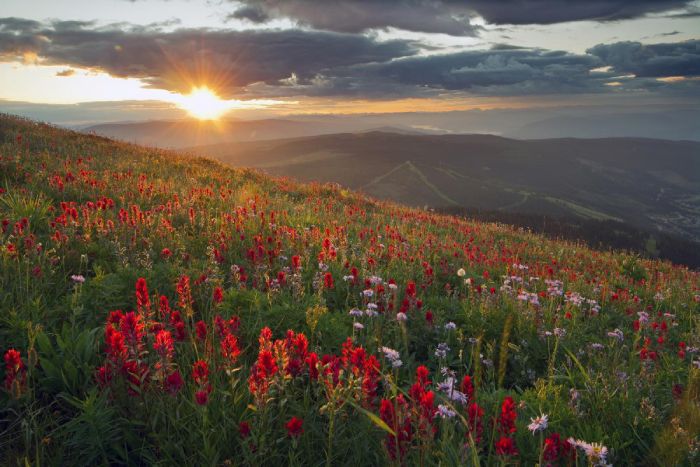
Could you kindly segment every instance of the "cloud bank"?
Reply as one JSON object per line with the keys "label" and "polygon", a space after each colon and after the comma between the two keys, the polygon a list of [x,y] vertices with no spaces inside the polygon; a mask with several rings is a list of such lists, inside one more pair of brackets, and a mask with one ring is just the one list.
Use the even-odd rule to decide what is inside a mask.
{"label": "cloud bank", "polygon": [[465,36],[474,35],[479,29],[472,21],[475,16],[480,16],[492,24],[539,24],[543,25],[582,20],[609,21],[638,18],[651,13],[658,13],[682,9],[692,4],[691,0],[468,0],[327,0],[315,2],[306,0],[243,0],[230,17],[261,23],[274,19],[286,18],[316,29],[353,33],[391,27],[411,31]]}
{"label": "cloud bank", "polygon": [[[237,31],[205,28],[164,31],[156,26],[145,27],[126,24],[98,26],[90,22],[64,21],[46,23],[19,18],[2,18],[0,22],[0,62],[19,61],[101,71],[117,77],[139,78],[149,87],[187,93],[192,87],[204,84],[211,86],[224,97],[251,98],[274,96],[351,96],[357,98],[415,97],[449,95],[508,96],[527,95],[626,92],[681,93],[697,97],[700,72],[700,40],[671,43],[647,44],[624,42],[596,45],[582,54],[551,50],[498,46],[485,50],[473,50],[438,54],[410,40],[380,40],[370,35],[302,29],[273,30],[265,29]],[[593,2],[588,3],[624,4],[628,2]],[[656,2],[640,2],[651,8]],[[643,11],[630,8],[617,11]]]}

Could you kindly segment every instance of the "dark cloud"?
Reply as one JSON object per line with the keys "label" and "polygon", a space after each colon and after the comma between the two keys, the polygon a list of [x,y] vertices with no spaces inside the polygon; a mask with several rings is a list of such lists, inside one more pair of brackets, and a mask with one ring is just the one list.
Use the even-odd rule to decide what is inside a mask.
{"label": "dark cloud", "polygon": [[516,48],[495,48],[487,50],[424,56],[413,56],[382,63],[364,64],[335,68],[307,79],[284,80],[275,86],[257,86],[247,89],[254,94],[275,97],[294,95],[321,96],[335,96],[385,99],[389,98],[479,95],[484,96],[541,95],[547,94],[609,92],[610,88],[603,85],[612,74],[600,73],[591,74],[590,70],[603,64],[598,58],[590,55],[577,55],[564,52]]}
{"label": "dark cloud", "polygon": [[668,17],[675,18],[691,18],[700,17],[700,7],[696,4],[694,4],[689,6],[683,11],[675,13],[668,15]]}
{"label": "dark cloud", "polygon": [[392,27],[407,30],[434,33],[443,33],[458,36],[474,35],[478,28],[470,24],[469,17],[471,9],[464,6],[465,2],[430,0],[328,0],[315,2],[304,0],[243,0],[243,5],[232,16],[262,23],[272,18],[288,18],[317,29],[356,33],[372,29],[381,29]]}
{"label": "dark cloud", "polygon": [[[273,86],[257,86],[249,89],[253,94],[279,97],[293,95],[322,96],[338,96],[362,98],[387,98],[479,95],[484,96],[506,96],[586,94],[623,92],[674,93],[697,97],[700,86],[700,80],[683,80],[659,81],[654,78],[623,78],[618,75],[629,73],[614,66],[613,56],[600,56],[593,53],[583,54],[502,46],[484,50],[434,55],[420,55],[379,63],[337,67],[309,78],[296,77],[292,80],[285,80]],[[655,50],[677,48],[677,44],[657,44]],[[664,76],[674,76],[682,70],[671,67]],[[614,68],[608,71],[591,71],[608,65]],[[610,44],[613,50],[626,43]]]}
{"label": "dark cloud", "polygon": [[296,0],[243,0],[243,5],[231,16],[256,22],[265,22],[272,18],[288,18],[317,29],[356,33],[362,31],[392,27],[406,30],[433,33],[443,33],[458,36],[474,35],[479,30],[469,19],[475,15],[481,16],[491,24],[550,24],[582,20],[609,21],[636,18],[648,14],[680,9],[689,5],[692,0],[385,0],[328,0],[320,1]]}
{"label": "dark cloud", "polygon": [[41,23],[37,21],[13,17],[7,17],[5,18],[0,18],[0,33],[26,33],[38,30],[42,27]]}
{"label": "dark cloud", "polygon": [[619,42],[611,44],[601,44],[587,50],[587,53],[597,57],[607,65],[612,66],[617,73],[633,74],[642,78],[652,78],[676,76],[700,76],[700,40],[690,40],[676,43],[644,44],[637,42]]}
{"label": "dark cloud", "polygon": [[[225,97],[252,98],[258,97],[323,96],[378,98],[466,95],[500,96],[597,93],[624,91],[664,92],[668,89],[683,89],[687,95],[697,95],[698,80],[655,80],[662,77],[678,76],[691,77],[700,76],[700,40],[646,45],[634,42],[601,44],[581,54],[496,44],[490,49],[438,54],[405,40],[384,41],[358,34],[298,30],[258,30],[236,31],[205,29],[181,29],[170,31],[125,25],[100,27],[84,22],[57,22],[46,24],[15,18],[0,19],[0,61],[22,60],[74,68],[101,70],[114,76],[137,78],[152,87],[187,93],[193,86],[207,84]],[[590,71],[605,66],[612,67],[608,72]],[[638,79],[619,78],[633,73]],[[609,86],[611,80],[621,81],[618,86]]]}
{"label": "dark cloud", "polygon": [[15,58],[24,59],[24,54],[36,51],[41,48],[42,44],[46,42],[45,38],[38,34],[42,25],[36,21],[10,17],[11,18],[0,18],[0,60],[9,55],[13,55]]}
{"label": "dark cloud", "polygon": [[72,76],[75,74],[75,70],[71,69],[63,69],[65,70],[58,71],[55,75],[55,76],[60,77],[67,77]]}
{"label": "dark cloud", "polygon": [[225,95],[233,95],[243,87],[258,82],[275,82],[295,74],[301,78],[310,78],[331,68],[368,63],[381,62],[413,54],[417,48],[408,41],[379,41],[363,36],[327,32],[295,30],[273,31],[231,31],[200,29],[182,29],[171,32],[146,31],[139,27],[129,30],[113,28],[87,28],[88,23],[61,22],[44,25],[34,22],[8,18],[0,20],[0,60],[7,61],[23,58],[29,53],[38,55],[44,64],[62,65],[101,70],[117,77],[133,77],[142,79],[151,86],[178,91],[187,91],[194,85],[208,83]]}
{"label": "dark cloud", "polygon": [[471,91],[480,94],[497,95],[516,94],[589,92],[594,87],[599,86],[600,77],[592,77],[589,70],[600,65],[600,60],[593,56],[572,54],[564,52],[500,47],[485,51],[473,51],[424,57],[414,57],[393,61],[389,63],[369,66],[375,74],[383,78],[406,85],[456,91]]}
{"label": "dark cloud", "polygon": [[240,8],[235,11],[228,17],[231,18],[246,20],[256,23],[260,23],[268,21],[270,18],[268,14],[264,10],[264,9],[257,6],[252,5],[248,5]]}
{"label": "dark cloud", "polygon": [[611,21],[629,19],[645,16],[645,14],[663,12],[683,8],[691,4],[693,0],[497,0],[469,0],[468,4],[486,20],[491,23],[502,24],[550,24],[580,20]]}

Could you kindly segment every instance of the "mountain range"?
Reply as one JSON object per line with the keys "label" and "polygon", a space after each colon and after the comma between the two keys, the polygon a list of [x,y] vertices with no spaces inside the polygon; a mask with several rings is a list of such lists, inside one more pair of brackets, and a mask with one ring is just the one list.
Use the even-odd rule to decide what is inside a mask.
{"label": "mountain range", "polygon": [[[416,112],[346,115],[288,115],[283,117],[255,119],[223,119],[216,121],[178,120],[160,120],[73,125],[75,129],[136,143],[168,148],[181,148],[207,144],[278,139],[339,133],[351,133],[373,131],[385,131],[418,134],[488,134],[518,139],[537,139],[571,137],[582,138],[639,137],[674,140],[689,140],[700,141],[700,110],[690,108],[669,110],[665,108],[611,110],[596,108],[556,108],[470,110],[446,112]],[[0,111],[4,105],[0,100]]]}
{"label": "mountain range", "polygon": [[557,216],[573,216],[584,219],[621,221],[647,230],[665,232],[696,240],[700,239],[700,142],[631,138],[515,140],[491,135],[439,135],[401,134],[377,131],[372,132],[336,134],[275,140],[216,144],[189,148],[191,153],[215,158],[232,166],[257,168],[274,175],[291,177],[303,181],[334,182],[374,197],[392,200],[414,206],[441,207],[466,207],[509,212],[536,213]]}

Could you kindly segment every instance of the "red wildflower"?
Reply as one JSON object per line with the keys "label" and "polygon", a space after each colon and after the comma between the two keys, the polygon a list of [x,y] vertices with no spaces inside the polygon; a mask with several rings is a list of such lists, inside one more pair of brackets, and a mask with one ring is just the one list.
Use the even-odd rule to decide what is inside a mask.
{"label": "red wildflower", "polygon": [[218,333],[219,338],[224,338],[227,334],[236,333],[240,325],[240,320],[236,315],[225,321],[220,315],[216,315],[214,321],[214,323]]}
{"label": "red wildflower", "polygon": [[272,376],[279,370],[272,352],[272,331],[267,327],[262,329],[258,340],[259,344],[259,351],[257,360],[251,369],[251,373],[248,381],[250,393],[255,396],[259,403],[262,401],[268,390],[270,385]]}
{"label": "red wildflower", "polygon": [[174,324],[174,325],[176,333],[176,339],[179,341],[184,341],[186,337],[185,323],[183,321],[179,321]]}
{"label": "red wildflower", "polygon": [[570,444],[568,440],[562,440],[558,433],[553,433],[544,440],[543,459],[544,460],[550,463],[555,463],[558,461],[562,461],[566,462],[574,459],[576,455],[575,448]]}
{"label": "red wildflower", "polygon": [[517,448],[513,439],[505,436],[501,436],[495,443],[496,450],[496,454],[502,456],[517,456],[518,452]]}
{"label": "red wildflower", "polygon": [[132,347],[132,351],[135,351],[140,346],[143,335],[143,322],[141,316],[132,311],[125,314],[120,321],[120,329],[128,345]]}
{"label": "red wildflower", "polygon": [[335,288],[334,287],[334,282],[332,274],[330,272],[326,272],[324,276],[324,288],[329,289]]}
{"label": "red wildflower", "polygon": [[262,328],[258,339],[259,345],[261,350],[264,349],[271,349],[272,332],[269,327]]}
{"label": "red wildflower", "polygon": [[308,368],[309,376],[311,380],[317,380],[319,375],[318,368],[318,363],[319,361],[317,353],[312,352],[308,354],[305,360]]}
{"label": "red wildflower", "polygon": [[420,402],[420,406],[422,410],[422,415],[428,420],[432,420],[433,416],[435,415],[435,411],[434,404],[435,395],[433,391],[426,391],[422,396]]}
{"label": "red wildflower", "polygon": [[4,353],[5,371],[6,374],[5,379],[5,388],[8,390],[12,390],[14,385],[16,390],[16,394],[19,395],[25,382],[25,377],[26,367],[22,361],[20,352],[11,348]]}
{"label": "red wildflower", "polygon": [[377,391],[381,377],[380,370],[380,364],[375,355],[372,355],[366,359],[364,363],[364,372],[362,384],[363,400],[366,401],[366,405],[374,406],[377,395]]}
{"label": "red wildflower", "polygon": [[679,384],[674,384],[672,388],[672,395],[675,400],[680,400],[683,394],[684,390],[684,389],[683,385]]}
{"label": "red wildflower", "polygon": [[380,408],[379,412],[380,414],[380,418],[390,427],[395,426],[395,414],[394,407],[392,403],[389,399],[382,399],[380,404]]}
{"label": "red wildflower", "polygon": [[190,282],[190,278],[186,275],[182,275],[178,281],[176,286],[176,290],[178,295],[178,305],[180,309],[185,310],[191,308],[193,302],[191,293]]}
{"label": "red wildflower", "polygon": [[151,306],[149,294],[146,281],[143,277],[137,279],[136,286],[136,293],[137,307],[138,313],[147,317],[150,315],[151,310]]}
{"label": "red wildflower", "polygon": [[97,381],[100,387],[104,387],[108,385],[111,381],[112,377],[112,373],[111,366],[103,365],[97,369],[96,376]]}
{"label": "red wildflower", "polygon": [[165,380],[164,385],[167,392],[174,396],[178,393],[184,384],[183,378],[178,370],[176,370],[168,375]]}
{"label": "red wildflower", "polygon": [[195,326],[197,338],[202,341],[206,339],[207,333],[207,326],[205,322],[201,320],[197,322]]}
{"label": "red wildflower", "polygon": [[302,333],[295,333],[289,329],[288,331],[282,347],[275,347],[279,349],[278,353],[282,360],[287,362],[284,367],[284,370],[287,375],[296,376],[300,373],[302,367],[308,352],[308,342],[306,336]]}
{"label": "red wildflower", "polygon": [[128,352],[124,344],[125,341],[124,336],[120,331],[116,330],[113,326],[108,324],[105,330],[105,343],[107,347],[106,351],[109,358],[113,361],[123,361],[127,356]]}
{"label": "red wildflower", "polygon": [[132,396],[139,396],[142,392],[143,388],[148,382],[149,371],[150,369],[148,365],[144,362],[139,363],[137,360],[128,360],[123,362],[121,370],[123,375],[125,375],[128,385],[128,393]]}
{"label": "red wildflower", "polygon": [[239,423],[239,433],[242,438],[246,438],[250,436],[251,430],[249,423],[245,421],[243,421]]}
{"label": "red wildflower", "polygon": [[469,406],[467,410],[468,414],[468,428],[471,435],[475,443],[480,443],[482,438],[483,431],[483,427],[482,418],[484,414],[484,409],[479,406],[476,402],[472,402]]}
{"label": "red wildflower", "polygon": [[195,394],[195,399],[198,405],[205,405],[208,403],[209,393],[208,391],[204,390],[198,390]]}
{"label": "red wildflower", "polygon": [[406,287],[406,295],[409,297],[415,297],[416,293],[416,285],[413,281],[409,282],[408,283]]}
{"label": "red wildflower", "polygon": [[395,435],[387,434],[385,441],[385,446],[391,459],[395,460],[403,458],[411,441],[413,432],[410,419],[405,412],[407,404],[402,394],[396,396],[395,403],[388,399],[381,399],[379,414],[382,420],[394,431]]}
{"label": "red wildflower", "polygon": [[287,435],[292,438],[301,436],[303,432],[303,420],[295,416],[294,415],[285,425],[287,431]]}
{"label": "red wildflower", "polygon": [[466,395],[469,402],[473,402],[474,396],[474,386],[471,378],[469,375],[465,375],[461,383],[461,392]]}
{"label": "red wildflower", "polygon": [[232,365],[234,364],[241,352],[238,343],[238,339],[232,334],[228,334],[220,343],[221,356],[225,359],[227,364]]}
{"label": "red wildflower", "polygon": [[165,319],[165,318],[170,316],[171,312],[171,311],[169,303],[168,298],[164,296],[161,296],[159,300],[159,310],[161,319]]}
{"label": "red wildflower", "polygon": [[429,371],[428,368],[423,365],[420,365],[416,370],[416,374],[417,382],[419,382],[423,387],[431,382],[428,379],[429,375]]}
{"label": "red wildflower", "polygon": [[501,434],[507,436],[516,432],[515,422],[517,415],[515,404],[511,396],[507,396],[503,401],[498,419],[498,428]]}
{"label": "red wildflower", "polygon": [[155,351],[159,354],[162,359],[166,360],[170,360],[172,357],[174,349],[173,340],[170,331],[161,330],[156,334],[155,339],[153,346]]}
{"label": "red wildflower", "polygon": [[207,383],[209,374],[209,370],[208,366],[206,362],[202,360],[197,360],[193,365],[193,370],[192,375],[195,382],[199,385],[203,385]]}
{"label": "red wildflower", "polygon": [[213,300],[215,304],[220,304],[223,300],[223,289],[220,287],[216,287],[213,292]]}

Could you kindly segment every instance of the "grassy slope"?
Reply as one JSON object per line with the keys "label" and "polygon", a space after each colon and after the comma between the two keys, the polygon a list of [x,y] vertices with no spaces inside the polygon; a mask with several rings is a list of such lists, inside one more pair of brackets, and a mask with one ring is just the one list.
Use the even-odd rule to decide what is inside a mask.
{"label": "grassy slope", "polygon": [[[507,393],[519,402],[518,432],[513,435],[525,466],[539,458],[539,440],[524,429],[530,418],[542,412],[550,414],[550,432],[605,443],[615,464],[660,463],[662,458],[690,462],[687,439],[697,435],[697,383],[690,382],[693,354],[678,358],[679,342],[698,347],[698,274],[665,262],[640,260],[621,254],[596,252],[577,244],[554,241],[493,224],[472,222],[375,201],[326,185],[302,185],[202,159],[193,159],[73,133],[4,116],[0,121],[0,220],[8,219],[0,240],[0,350],[19,349],[27,371],[0,395],[0,449],[3,463],[149,463],[207,465],[225,462],[321,464],[325,462],[372,465],[390,462],[382,446],[386,433],[364,413],[346,404],[334,415],[336,423],[329,437],[329,408],[353,398],[352,378],[343,373],[347,391],[329,407],[327,386],[309,380],[305,369],[295,378],[277,376],[265,402],[250,395],[246,382],[257,355],[259,329],[268,325],[277,339],[288,329],[306,333],[312,351],[337,354],[348,335],[372,354],[382,345],[397,349],[404,363],[396,372],[380,357],[386,381],[380,384],[377,396],[387,398],[410,387],[417,365],[426,364],[435,383],[443,379],[438,368],[449,366],[460,380],[467,373],[477,381],[477,401],[485,410],[481,463],[496,463],[490,421]],[[185,384],[174,397],[163,390],[153,332],[145,333],[136,360],[147,369],[135,383],[121,374],[100,389],[94,372],[107,361],[103,330],[110,310],[136,310],[134,288],[138,277],[146,278],[154,309],[161,294],[183,313],[185,338],[177,342],[166,368],[181,372]],[[407,450],[407,463],[453,464],[464,459],[465,426],[457,420],[434,420],[438,432]],[[385,308],[379,318],[359,318],[366,328],[354,331],[349,309],[368,305],[361,294],[371,276],[396,280],[397,290],[373,288],[376,302]],[[220,338],[213,326],[215,315],[240,317],[241,326],[235,334],[242,352],[233,366],[219,354]],[[209,362],[211,391],[207,405],[194,403],[194,394],[203,387],[193,380],[192,365],[198,358]],[[592,313],[593,301],[578,306],[560,296],[549,296],[544,279],[561,280],[568,297],[595,300],[601,312]],[[185,275],[192,279],[193,305],[179,304],[175,284]],[[304,418],[304,435],[290,440],[283,425],[293,416]],[[139,313],[149,329],[157,322],[176,335],[172,317]],[[518,289],[541,295],[538,307],[518,299]],[[209,327],[207,340],[197,340],[194,323],[201,320]],[[658,359],[641,361],[639,355],[648,336],[647,350],[657,352]],[[320,254],[335,284],[324,288],[325,272],[319,272]],[[651,320],[635,332],[634,321],[646,309]],[[436,358],[435,347],[445,341],[451,349],[445,358]],[[240,438],[240,421],[250,422],[252,438]],[[408,320],[402,324],[394,318],[405,302]],[[289,265],[293,255],[300,256],[303,268],[296,272]],[[617,327],[625,334],[622,343],[606,334]],[[224,290],[221,304],[211,299],[217,286]],[[673,399],[673,387],[685,386],[679,402]],[[342,280],[357,267],[358,283]],[[455,272],[462,267],[472,282],[469,286]],[[555,327],[567,330],[562,339],[549,335]],[[415,299],[405,290],[412,281],[417,287]],[[77,273],[87,278],[83,285],[70,279]],[[376,399],[364,405],[377,414]],[[280,272],[287,274],[282,284],[273,282]],[[448,321],[458,325],[455,331],[444,330]],[[432,325],[424,316],[428,309],[434,314]],[[434,404],[447,403],[440,392]]]}

